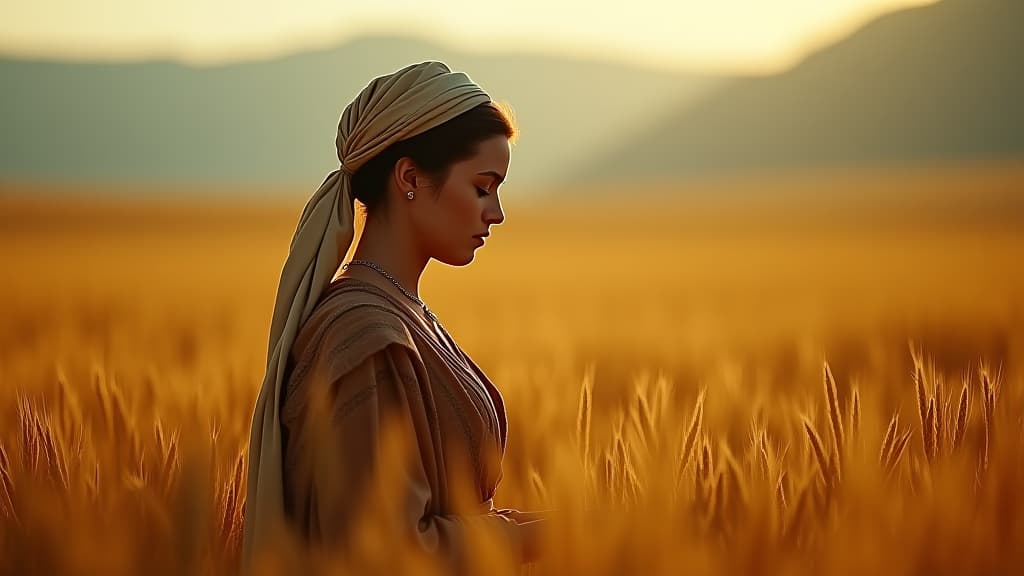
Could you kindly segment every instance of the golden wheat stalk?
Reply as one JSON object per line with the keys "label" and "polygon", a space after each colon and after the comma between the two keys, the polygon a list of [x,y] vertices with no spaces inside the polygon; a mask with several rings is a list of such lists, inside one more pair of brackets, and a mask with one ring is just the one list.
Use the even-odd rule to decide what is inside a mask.
{"label": "golden wheat stalk", "polygon": [[138,428],[135,424],[132,415],[120,386],[115,383],[108,390],[110,399],[111,411],[111,419],[113,434],[112,439],[116,442],[123,442],[124,457],[127,462],[136,462],[139,456],[142,444],[138,435]]}
{"label": "golden wheat stalk", "polygon": [[154,437],[157,448],[161,454],[165,452],[167,439],[162,420],[161,418],[157,417],[154,423]]}
{"label": "golden wheat stalk", "polygon": [[934,460],[936,448],[936,438],[937,432],[935,407],[936,405],[935,398],[931,397],[928,402],[925,418],[925,426],[922,431],[923,439],[924,451],[926,458],[929,462]]}
{"label": "golden wheat stalk", "polygon": [[919,360],[915,356],[913,375],[922,433],[922,448],[927,454],[928,448],[925,436],[925,431],[928,426],[927,418],[928,396],[925,387],[925,379],[922,365]]}
{"label": "golden wheat stalk", "polygon": [[640,406],[639,395],[638,393],[636,402],[629,404],[628,413],[629,427],[631,431],[630,436],[636,440],[636,442],[631,442],[631,448],[638,449],[645,453],[648,451],[649,445],[648,435],[645,431],[646,426],[642,421],[643,417],[640,413],[642,409]]}
{"label": "golden wheat stalk", "polygon": [[698,394],[693,413],[682,443],[682,447],[679,458],[677,473],[677,483],[691,460],[698,433],[700,432],[703,416],[703,408],[706,389],[702,388]]}
{"label": "golden wheat stalk", "polygon": [[75,427],[75,433],[72,447],[69,454],[69,458],[72,458],[76,464],[80,463],[83,457],[86,441],[85,423],[80,418]]}
{"label": "golden wheat stalk", "polygon": [[44,426],[40,419],[41,417],[41,410],[35,405],[30,420],[32,428],[32,440],[34,455],[34,462],[33,473],[50,475],[49,461],[47,455],[46,439],[43,432]]}
{"label": "golden wheat stalk", "polygon": [[825,452],[823,442],[812,424],[806,416],[802,416],[803,425],[813,454],[818,465],[820,476],[823,482],[827,485],[831,485],[832,479],[832,467],[830,461]]}
{"label": "golden wheat stalk", "polygon": [[881,445],[879,456],[879,464],[884,466],[888,459],[897,435],[896,431],[897,431],[899,423],[899,410],[891,418]]}
{"label": "golden wheat stalk", "polygon": [[62,367],[57,366],[57,382],[58,410],[62,432],[69,433],[80,426],[82,422],[82,416],[80,404],[77,395],[70,385]]}
{"label": "golden wheat stalk", "polygon": [[984,397],[984,404],[986,419],[991,422],[994,418],[994,406],[998,389],[999,378],[993,379],[987,366],[982,366],[981,373],[982,388]]}
{"label": "golden wheat stalk", "polygon": [[605,482],[604,487],[606,490],[609,497],[616,493],[616,485],[617,479],[615,471],[615,465],[613,455],[607,450],[605,450],[603,459],[604,463],[604,478]]}
{"label": "golden wheat stalk", "polygon": [[952,449],[958,449],[963,441],[970,412],[969,391],[966,383],[964,383],[962,389],[958,405],[956,421],[954,429],[954,433],[952,441]]}
{"label": "golden wheat stalk", "polygon": [[852,442],[854,438],[858,438],[861,422],[861,404],[860,399],[859,386],[853,386],[850,401],[848,434],[847,433],[848,440]]}
{"label": "golden wheat stalk", "polygon": [[657,448],[660,436],[657,432],[657,426],[651,403],[647,397],[647,393],[648,387],[637,391],[636,397],[638,406],[637,411],[639,418],[639,431],[641,439],[645,446],[652,444]]}
{"label": "golden wheat stalk", "polygon": [[162,459],[160,465],[160,476],[164,497],[170,494],[177,482],[181,466],[179,450],[179,433],[176,429],[167,443],[166,448],[162,455]]}
{"label": "golden wheat stalk", "polygon": [[762,472],[765,479],[770,479],[772,471],[771,460],[769,453],[769,444],[766,430],[762,428],[757,436],[756,444],[756,452],[758,460],[762,468]]}
{"label": "golden wheat stalk", "polygon": [[11,518],[15,518],[14,495],[14,482],[9,459],[4,446],[0,443],[0,516]]}
{"label": "golden wheat stalk", "polygon": [[140,454],[136,466],[135,476],[140,480],[142,486],[148,486],[151,478],[146,462],[146,451],[144,447],[140,452]]}
{"label": "golden wheat stalk", "polygon": [[700,447],[700,456],[697,460],[697,468],[694,476],[695,498],[698,510],[704,513],[706,520],[710,512],[713,486],[712,486],[714,471],[714,462],[709,440],[705,434],[701,434],[698,443]]}
{"label": "golden wheat stalk", "polygon": [[224,490],[220,520],[221,538],[225,546],[231,547],[232,543],[238,536],[242,520],[240,498],[244,489],[246,460],[245,455],[245,450],[241,450],[231,469],[231,477]]}
{"label": "golden wheat stalk", "polygon": [[112,400],[111,401],[109,387],[101,369],[98,365],[93,372],[93,390],[99,409],[99,415],[102,422],[108,438],[114,437],[114,426]]}
{"label": "golden wheat stalk", "polygon": [[624,495],[627,488],[628,480],[625,476],[625,453],[616,442],[612,448],[612,467],[614,483],[612,488],[611,495],[614,499],[620,503],[624,501]]}
{"label": "golden wheat stalk", "polygon": [[624,462],[624,468],[625,476],[628,481],[631,496],[633,503],[638,502],[643,492],[639,478],[631,459],[627,453]]}
{"label": "golden wheat stalk", "polygon": [[790,491],[787,489],[790,484],[790,479],[785,468],[785,461],[791,444],[788,441],[780,452],[774,455],[775,468],[778,482],[786,482],[783,487],[787,495]]}
{"label": "golden wheat stalk", "polygon": [[980,378],[982,384],[983,402],[983,411],[985,430],[982,458],[983,469],[988,469],[991,446],[993,441],[994,419],[994,389],[988,369],[986,365],[982,364],[979,368]]}
{"label": "golden wheat stalk", "polygon": [[838,466],[838,457],[845,446],[845,442],[842,418],[838,396],[837,387],[830,367],[827,361],[825,361],[823,370],[824,374],[824,387],[827,402],[833,440],[833,446]]}
{"label": "golden wheat stalk", "polygon": [[585,471],[590,467],[590,443],[592,408],[593,366],[588,366],[581,385],[576,425],[576,436],[577,450],[581,455]]}
{"label": "golden wheat stalk", "polygon": [[891,475],[895,470],[901,460],[906,447],[912,434],[912,430],[908,429],[894,441],[891,448],[884,465],[884,469],[887,476]]}
{"label": "golden wheat stalk", "polygon": [[628,473],[628,453],[626,448],[625,441],[621,433],[617,431],[614,441],[614,458],[616,474],[619,481],[618,487],[619,491],[616,495],[620,498],[620,501],[624,501],[626,489],[630,487],[630,479],[627,477]]}
{"label": "golden wheat stalk", "polygon": [[44,456],[43,460],[47,468],[46,472],[51,481],[58,484],[66,490],[70,485],[67,461],[63,445],[56,436],[56,430],[50,419],[49,413],[44,411],[36,417],[36,432]]}
{"label": "golden wheat stalk", "polygon": [[654,405],[659,421],[663,421],[667,411],[671,393],[671,390],[669,378],[663,373],[659,371],[655,385]]}
{"label": "golden wheat stalk", "polygon": [[786,481],[788,473],[786,470],[782,470],[779,475],[775,483],[774,493],[780,508],[784,512],[788,506],[786,491]]}
{"label": "golden wheat stalk", "polygon": [[239,488],[239,492],[237,508],[237,512],[234,517],[234,524],[232,530],[232,536],[229,549],[233,554],[237,554],[243,537],[246,501],[245,486],[243,482],[243,486]]}
{"label": "golden wheat stalk", "polygon": [[939,452],[942,453],[946,452],[951,453],[953,448],[953,438],[955,434],[955,423],[953,420],[956,416],[951,409],[952,398],[947,395],[943,401],[942,412],[943,416],[941,424],[942,429],[939,435]]}
{"label": "golden wheat stalk", "polygon": [[100,493],[100,465],[98,460],[94,462],[93,469],[93,474],[87,479],[86,484],[87,492],[91,500],[94,502],[98,500]]}
{"label": "golden wheat stalk", "polygon": [[935,386],[935,393],[933,398],[935,407],[935,412],[933,424],[935,428],[933,439],[934,443],[933,459],[943,452],[943,438],[944,434],[948,433],[948,426],[945,426],[945,419],[948,413],[948,403],[944,404],[944,400],[946,399],[943,379],[941,375],[934,375],[933,371]]}
{"label": "golden wheat stalk", "polygon": [[35,439],[34,410],[29,399],[18,391],[16,395],[17,411],[20,435],[20,457],[22,469],[28,469],[34,473],[38,466],[38,445]]}
{"label": "golden wheat stalk", "polygon": [[615,451],[618,476],[623,480],[621,486],[623,499],[627,496],[627,487],[631,496],[635,501],[640,495],[640,486],[637,474],[625,442],[625,438],[621,434],[617,434],[615,440]]}

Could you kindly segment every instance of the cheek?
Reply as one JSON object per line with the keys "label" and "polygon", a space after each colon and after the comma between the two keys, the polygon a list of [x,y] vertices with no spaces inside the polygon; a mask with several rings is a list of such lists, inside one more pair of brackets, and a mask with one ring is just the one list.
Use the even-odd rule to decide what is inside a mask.
{"label": "cheek", "polygon": [[482,204],[474,189],[470,192],[463,191],[462,193],[454,192],[449,198],[452,200],[446,204],[445,208],[447,215],[446,220],[455,228],[463,228],[473,225],[475,220],[479,218],[482,211]]}
{"label": "cheek", "polygon": [[436,209],[425,223],[434,238],[444,243],[452,239],[460,237],[468,230],[478,231],[480,221],[483,209],[480,199],[464,192],[460,194],[454,190],[443,190],[445,195],[442,200],[436,204]]}

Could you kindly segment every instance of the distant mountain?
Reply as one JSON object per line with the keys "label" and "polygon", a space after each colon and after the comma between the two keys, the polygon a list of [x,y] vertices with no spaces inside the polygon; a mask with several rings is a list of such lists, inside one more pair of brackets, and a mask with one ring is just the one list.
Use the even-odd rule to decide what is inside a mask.
{"label": "distant mountain", "polygon": [[558,179],[576,183],[594,182],[680,181],[688,178],[841,168],[873,168],[980,160],[1024,159],[1024,33],[1024,3],[1019,0],[948,0],[936,4],[897,12],[876,19],[842,41],[808,57],[794,68],[777,76],[740,79],[662,119],[639,136],[608,148],[594,158],[564,171]]}
{"label": "distant mountain", "polygon": [[609,142],[629,135],[666,109],[687,104],[720,84],[715,78],[652,71],[605,63],[513,54],[490,56],[464,54],[408,38],[373,37],[356,39],[333,48],[270,60],[213,67],[190,67],[170,62],[115,64],[0,60],[0,127],[0,182],[66,183],[223,184],[295,185],[302,194],[338,165],[334,145],[338,121],[345,106],[373,78],[414,62],[436,58],[469,75],[495,98],[512,104],[521,128],[519,146],[514,149],[509,181],[517,185],[543,183],[566,163],[581,162]]}

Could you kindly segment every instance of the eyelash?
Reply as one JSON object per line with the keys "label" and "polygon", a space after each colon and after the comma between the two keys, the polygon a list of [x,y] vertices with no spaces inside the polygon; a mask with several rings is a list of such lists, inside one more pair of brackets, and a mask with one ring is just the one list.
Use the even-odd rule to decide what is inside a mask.
{"label": "eyelash", "polygon": [[480,197],[484,197],[489,195],[489,192],[488,192],[484,189],[477,187],[478,194]]}

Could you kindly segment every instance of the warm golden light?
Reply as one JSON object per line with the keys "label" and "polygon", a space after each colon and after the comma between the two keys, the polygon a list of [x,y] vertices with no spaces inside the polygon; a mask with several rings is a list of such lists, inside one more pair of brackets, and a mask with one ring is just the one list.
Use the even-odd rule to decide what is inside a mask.
{"label": "warm golden light", "polygon": [[929,4],[935,0],[726,0],[718,2],[645,0],[616,3],[595,3],[582,0],[555,2],[535,0],[501,3],[437,0],[427,11],[419,1],[359,2],[319,0],[286,3],[263,0],[248,2],[186,0],[155,5],[127,0],[108,0],[86,3],[63,0],[10,4],[0,22],[0,52],[52,57],[135,59],[161,56],[200,64],[272,56],[336,43],[349,36],[377,32],[421,37],[463,50],[553,52],[582,57],[611,58],[655,67],[711,69],[730,72],[767,73],[789,66],[811,50],[836,39],[881,13],[909,6]]}

